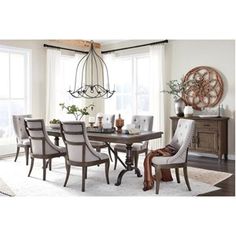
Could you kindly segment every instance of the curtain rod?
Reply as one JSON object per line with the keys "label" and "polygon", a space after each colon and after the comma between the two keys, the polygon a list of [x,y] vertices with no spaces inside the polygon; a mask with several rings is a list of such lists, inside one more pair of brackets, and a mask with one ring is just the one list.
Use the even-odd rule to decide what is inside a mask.
{"label": "curtain rod", "polygon": [[139,45],[133,46],[122,48],[115,49],[111,50],[102,51],[102,53],[108,53],[118,51],[130,49],[141,47],[152,45],[160,44],[164,43],[168,43],[168,40],[165,40],[161,41],[155,42]]}
{"label": "curtain rod", "polygon": [[87,53],[88,52],[73,49],[67,48],[56,46],[45,44],[42,46],[56,49],[60,49],[70,51],[83,53]]}
{"label": "curtain rod", "polygon": [[[108,53],[118,51],[131,49],[136,48],[152,45],[160,44],[164,43],[168,43],[168,40],[165,40],[161,41],[155,42],[139,45],[133,46],[121,48],[109,50],[103,51],[100,52],[102,53]],[[85,51],[78,50],[62,47],[56,46],[45,44],[42,46],[56,49],[60,49],[70,51],[84,53],[88,53]]]}

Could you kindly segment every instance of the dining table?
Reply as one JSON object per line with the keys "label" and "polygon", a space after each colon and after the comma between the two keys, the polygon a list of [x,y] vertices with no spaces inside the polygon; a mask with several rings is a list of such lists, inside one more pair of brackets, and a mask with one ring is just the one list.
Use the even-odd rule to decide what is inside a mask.
{"label": "dining table", "polygon": [[[138,177],[142,177],[141,173],[139,169],[133,165],[132,148],[133,143],[138,143],[149,140],[161,138],[163,133],[163,132],[159,131],[155,132],[156,131],[140,131],[140,133],[136,134],[117,133],[117,132],[112,133],[96,132],[87,132],[87,133],[89,140],[94,141],[98,141],[105,142],[107,146],[114,155],[116,155],[116,158],[120,161],[124,168],[119,174],[116,181],[115,185],[118,186],[120,185],[123,177],[126,172],[135,170],[134,171],[137,176]],[[126,146],[126,157],[125,164],[121,159],[114,151],[110,144],[111,143],[118,143],[125,144]],[[53,128],[49,127],[46,128],[48,135],[53,136],[54,136],[54,141],[55,145],[59,145],[59,138],[61,137],[61,133],[60,129]]]}

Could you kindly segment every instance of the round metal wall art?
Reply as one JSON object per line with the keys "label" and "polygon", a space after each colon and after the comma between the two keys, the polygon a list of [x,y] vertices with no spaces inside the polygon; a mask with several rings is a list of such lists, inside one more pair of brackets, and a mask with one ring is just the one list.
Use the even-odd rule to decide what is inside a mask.
{"label": "round metal wall art", "polygon": [[185,87],[185,91],[183,94],[183,99],[185,100],[186,104],[191,106],[196,110],[201,110],[207,107],[213,107],[217,105],[221,99],[223,94],[223,81],[219,73],[214,69],[210,67],[204,66],[200,66],[194,68],[187,73],[184,78]]}

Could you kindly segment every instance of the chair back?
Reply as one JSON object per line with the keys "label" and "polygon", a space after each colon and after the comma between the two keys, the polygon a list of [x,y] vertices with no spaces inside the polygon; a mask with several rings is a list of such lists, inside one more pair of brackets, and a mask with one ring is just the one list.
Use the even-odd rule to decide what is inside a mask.
{"label": "chair back", "polygon": [[195,121],[194,120],[184,119],[179,119],[174,135],[170,144],[171,146],[175,147],[178,151],[170,160],[170,162],[183,162],[187,161],[187,151],[192,139],[193,134],[195,125]]}
{"label": "chair back", "polygon": [[25,127],[25,123],[24,119],[26,118],[30,118],[33,116],[30,114],[26,115],[14,115],[12,116],[13,120],[13,125],[14,129],[17,139],[17,141],[24,140],[22,139],[26,139],[28,138],[28,134]]}
{"label": "chair back", "polygon": [[43,155],[41,156],[48,155],[58,153],[60,153],[60,151],[57,146],[53,144],[49,138],[47,133],[46,131],[45,124],[43,119],[31,119],[27,118],[29,119],[25,119],[25,123],[26,129],[30,139],[31,147],[31,151],[33,154],[34,155]]}
{"label": "chair back", "polygon": [[86,127],[84,122],[75,121],[73,122],[61,122],[61,131],[63,140],[66,146],[67,152],[67,157],[70,161],[82,163],[80,162],[88,162],[100,160],[100,153],[96,152],[91,145],[87,135]]}
{"label": "chair back", "polygon": [[139,128],[142,131],[152,131],[153,125],[153,116],[148,116],[134,115],[132,118],[131,124],[135,124],[135,128]]}

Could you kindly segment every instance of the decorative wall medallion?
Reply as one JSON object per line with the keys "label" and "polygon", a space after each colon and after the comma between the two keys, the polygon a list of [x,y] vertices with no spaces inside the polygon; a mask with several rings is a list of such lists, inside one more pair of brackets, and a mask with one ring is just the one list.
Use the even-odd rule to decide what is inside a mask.
{"label": "decorative wall medallion", "polygon": [[185,100],[186,104],[192,106],[195,110],[200,110],[207,107],[213,107],[218,104],[223,94],[223,81],[219,73],[214,69],[210,67],[204,66],[201,66],[194,68],[188,72],[184,78],[184,82],[188,85],[186,85],[185,94],[183,94],[183,99]]}

